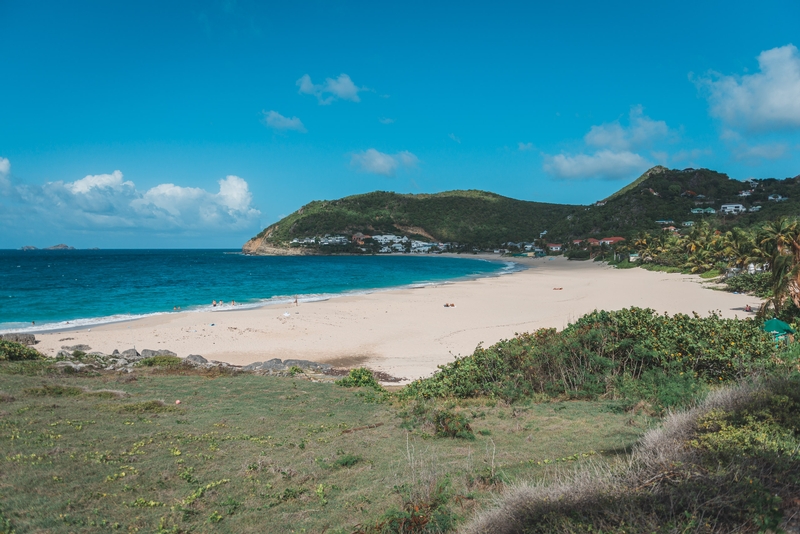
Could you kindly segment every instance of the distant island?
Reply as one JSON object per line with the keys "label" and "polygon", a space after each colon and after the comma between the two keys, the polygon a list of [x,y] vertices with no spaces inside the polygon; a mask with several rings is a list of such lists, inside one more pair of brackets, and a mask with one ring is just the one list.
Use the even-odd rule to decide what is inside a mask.
{"label": "distant island", "polygon": [[668,231],[676,233],[687,231],[698,221],[713,220],[718,227],[747,226],[800,211],[800,176],[780,180],[772,178],[740,181],[713,170],[688,168],[679,170],[656,166],[612,195],[591,205],[552,204],[519,200],[484,191],[461,190],[430,194],[402,194],[380,191],[329,201],[314,201],[266,228],[243,246],[243,253],[257,255],[296,255],[346,253],[434,252],[443,251],[469,252],[477,250],[506,249],[518,250],[553,249],[571,242],[622,238],[629,239],[641,232]]}

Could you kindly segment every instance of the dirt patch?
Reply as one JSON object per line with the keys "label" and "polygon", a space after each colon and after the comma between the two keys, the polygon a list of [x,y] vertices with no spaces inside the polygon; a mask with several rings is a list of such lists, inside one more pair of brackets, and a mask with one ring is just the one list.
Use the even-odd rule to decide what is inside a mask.
{"label": "dirt patch", "polygon": [[326,360],[323,362],[337,368],[348,368],[346,369],[361,367],[363,363],[364,363],[372,357],[368,355],[347,355],[349,356],[344,356]]}

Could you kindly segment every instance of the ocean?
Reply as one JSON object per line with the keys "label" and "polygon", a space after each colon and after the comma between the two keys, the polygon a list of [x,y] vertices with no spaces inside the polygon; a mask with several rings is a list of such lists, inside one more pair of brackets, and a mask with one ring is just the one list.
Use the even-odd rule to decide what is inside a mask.
{"label": "ocean", "polygon": [[35,331],[85,326],[171,312],[178,307],[183,311],[211,309],[213,301],[224,301],[223,309],[229,308],[232,300],[239,306],[259,306],[295,300],[308,301],[398,287],[406,287],[476,277],[504,274],[520,268],[517,264],[464,257],[396,255],[376,256],[246,256],[232,250],[111,250],[33,251],[0,250],[0,333],[11,331]]}

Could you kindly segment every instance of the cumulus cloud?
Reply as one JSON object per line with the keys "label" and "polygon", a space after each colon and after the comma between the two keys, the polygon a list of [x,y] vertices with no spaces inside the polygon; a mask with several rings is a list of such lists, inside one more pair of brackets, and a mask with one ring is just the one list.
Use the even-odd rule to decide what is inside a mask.
{"label": "cumulus cloud", "polygon": [[584,139],[587,145],[602,148],[606,148],[617,151],[628,151],[650,146],[655,142],[667,138],[671,133],[665,121],[656,121],[644,115],[643,107],[639,105],[631,108],[629,115],[629,124],[626,128],[618,121],[592,126],[589,132],[585,135]]}
{"label": "cumulus cloud", "polygon": [[288,118],[273,110],[268,111],[262,111],[264,124],[269,127],[276,130],[292,130],[307,134],[307,130],[301,120],[297,117]]}
{"label": "cumulus cloud", "polygon": [[229,231],[250,228],[257,224],[260,212],[252,206],[252,197],[247,182],[240,177],[231,175],[218,181],[219,191],[211,192],[201,188],[183,187],[170,183],[160,184],[144,191],[138,190],[133,182],[125,180],[121,171],[117,170],[109,174],[89,175],[72,182],[56,181],[41,185],[12,185],[0,194],[0,210],[8,219],[27,226],[53,225],[61,229],[111,230],[116,229],[148,229],[160,232],[195,230]]}
{"label": "cumulus cloud", "polygon": [[383,153],[373,148],[368,149],[368,150],[353,154],[351,158],[351,166],[365,172],[387,176],[394,176],[398,168],[403,167],[413,167],[417,165],[419,161],[416,155],[408,151],[402,151],[395,154],[389,154]]}
{"label": "cumulus cloud", "polygon": [[638,154],[627,151],[617,152],[609,150],[601,150],[590,155],[584,154],[571,155],[563,154],[552,156],[545,156],[544,170],[555,177],[563,179],[574,179],[597,178],[612,180],[627,178],[636,173],[640,173],[650,167],[651,163]]}
{"label": "cumulus cloud", "polygon": [[535,148],[532,142],[524,143],[519,141],[518,146],[519,151],[531,151]]}
{"label": "cumulus cloud", "polygon": [[741,76],[723,75],[715,72],[695,80],[699,87],[705,91],[709,102],[711,115],[721,120],[727,127],[752,132],[762,132],[800,128],[800,54],[794,45],[788,45],[763,51],[758,55],[759,72]]}
{"label": "cumulus cloud", "polygon": [[734,150],[734,157],[738,160],[755,160],[766,159],[771,160],[778,159],[786,155],[789,147],[786,143],[768,143],[764,144],[748,146],[743,144]]}
{"label": "cumulus cloud", "polygon": [[296,83],[299,88],[299,93],[312,95],[316,97],[320,105],[327,105],[338,99],[360,102],[359,92],[367,90],[365,87],[360,87],[356,86],[348,75],[343,73],[336,78],[327,78],[323,84],[314,84],[308,74],[303,75]]}

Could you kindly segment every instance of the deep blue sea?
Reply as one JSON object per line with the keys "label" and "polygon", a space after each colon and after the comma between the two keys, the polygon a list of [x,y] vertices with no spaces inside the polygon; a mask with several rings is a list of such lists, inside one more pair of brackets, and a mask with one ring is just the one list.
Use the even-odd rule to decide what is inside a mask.
{"label": "deep blue sea", "polygon": [[245,256],[234,251],[216,250],[110,250],[32,251],[0,250],[0,331],[34,331],[64,327],[74,327],[128,319],[151,314],[172,312],[174,307],[190,311],[210,308],[213,300],[225,302],[226,309],[234,299],[238,306],[259,306],[277,302],[293,301],[296,296],[302,301],[315,300],[341,295],[473,277],[502,274],[519,268],[515,264],[456,257],[391,255],[385,256],[311,256],[301,257]]}

